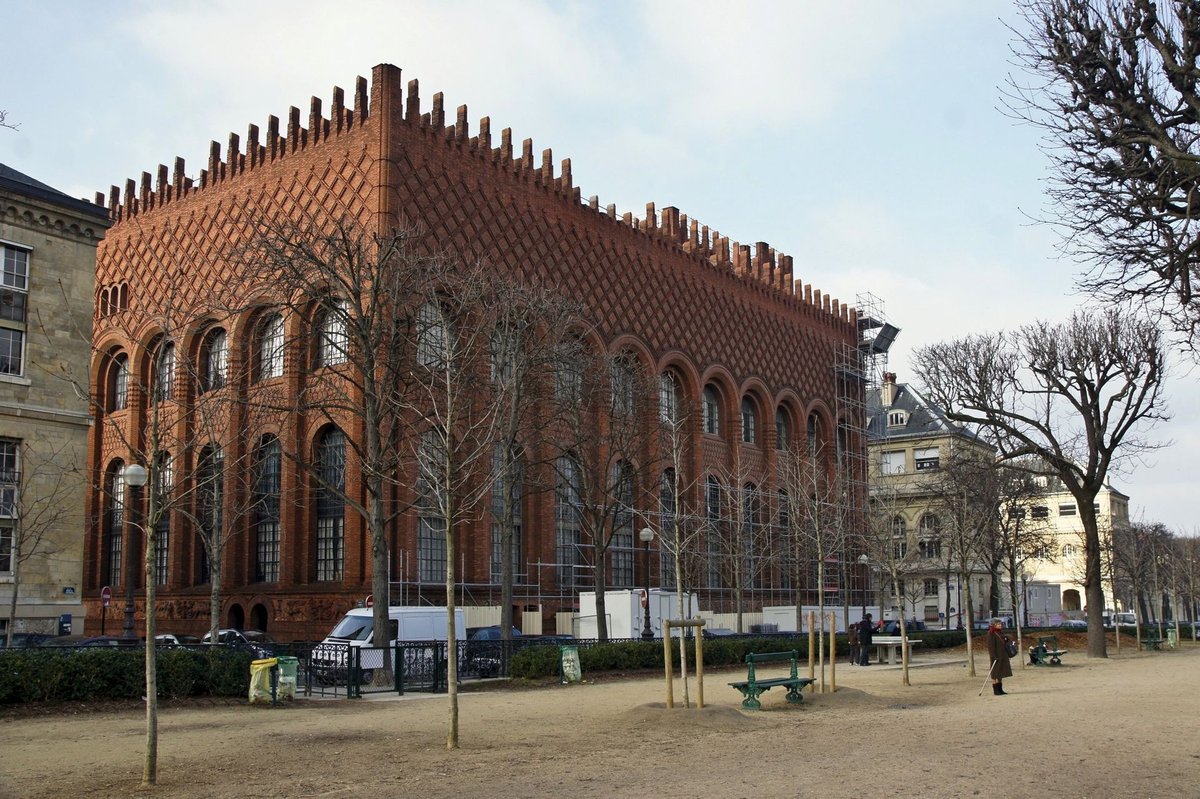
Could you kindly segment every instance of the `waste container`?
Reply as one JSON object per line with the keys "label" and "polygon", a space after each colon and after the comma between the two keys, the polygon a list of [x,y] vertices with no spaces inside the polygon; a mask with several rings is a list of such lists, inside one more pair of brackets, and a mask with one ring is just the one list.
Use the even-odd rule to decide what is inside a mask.
{"label": "waste container", "polygon": [[298,667],[298,658],[290,656],[277,656],[279,672],[277,698],[294,700],[296,695]]}
{"label": "waste container", "polygon": [[1172,627],[1167,629],[1167,644],[1168,648],[1173,650],[1177,648],[1178,644],[1178,639],[1176,631],[1174,627]]}
{"label": "waste container", "polygon": [[251,666],[249,692],[249,703],[269,702],[273,701],[272,690],[272,671],[278,668],[278,658],[268,658],[251,661]]}

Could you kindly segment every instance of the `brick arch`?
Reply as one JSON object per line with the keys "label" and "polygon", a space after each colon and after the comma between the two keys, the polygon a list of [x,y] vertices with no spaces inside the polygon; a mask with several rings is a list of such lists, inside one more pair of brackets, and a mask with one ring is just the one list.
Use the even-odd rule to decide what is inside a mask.
{"label": "brick arch", "polygon": [[693,403],[698,402],[701,385],[699,372],[694,362],[688,356],[677,350],[672,350],[662,355],[656,365],[656,373],[661,374],[668,370],[672,370],[682,378],[681,389],[685,396]]}
{"label": "brick arch", "polygon": [[775,396],[771,416],[772,431],[775,431],[776,415],[781,409],[785,414],[790,427],[788,446],[793,446],[805,422],[804,403],[792,389],[784,389]]}
{"label": "brick arch", "polygon": [[711,384],[717,388],[720,399],[720,415],[722,422],[718,435],[724,441],[728,442],[732,439],[729,434],[735,417],[735,412],[740,414],[740,394],[737,389],[736,384],[731,374],[723,366],[714,366],[706,370],[700,383],[700,394],[702,402],[704,389]]}

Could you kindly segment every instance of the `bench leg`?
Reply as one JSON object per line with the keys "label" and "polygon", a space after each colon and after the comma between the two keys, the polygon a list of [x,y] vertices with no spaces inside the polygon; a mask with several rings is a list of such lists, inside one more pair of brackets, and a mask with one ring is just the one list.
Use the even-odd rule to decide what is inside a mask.
{"label": "bench leg", "polygon": [[786,698],[787,702],[795,704],[803,703],[802,689],[794,686],[789,686]]}
{"label": "bench leg", "polygon": [[742,703],[742,707],[746,709],[761,709],[761,704],[757,697],[762,694],[762,689],[749,687],[743,690],[745,697]]}

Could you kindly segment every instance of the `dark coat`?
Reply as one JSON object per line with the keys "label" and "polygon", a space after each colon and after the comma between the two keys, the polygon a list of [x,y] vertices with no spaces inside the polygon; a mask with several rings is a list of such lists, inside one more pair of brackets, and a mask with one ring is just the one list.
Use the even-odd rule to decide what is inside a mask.
{"label": "dark coat", "polygon": [[1013,676],[1009,655],[1005,646],[1006,637],[999,631],[989,627],[986,637],[990,664],[994,664],[991,668],[991,678],[997,680]]}
{"label": "dark coat", "polygon": [[859,622],[858,638],[860,646],[868,647],[872,646],[874,627],[873,622],[864,619]]}
{"label": "dark coat", "polygon": [[847,632],[848,638],[848,644],[853,647],[858,646],[859,642],[858,623],[850,625]]}

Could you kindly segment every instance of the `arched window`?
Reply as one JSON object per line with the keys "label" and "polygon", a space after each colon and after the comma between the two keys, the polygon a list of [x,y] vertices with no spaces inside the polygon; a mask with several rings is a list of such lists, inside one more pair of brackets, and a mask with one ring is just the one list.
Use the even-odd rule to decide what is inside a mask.
{"label": "arched window", "polygon": [[571,454],[564,454],[557,459],[556,468],[558,477],[555,496],[556,555],[558,571],[557,578],[560,587],[573,587],[577,581],[576,567],[581,564],[580,551],[580,538],[582,499],[582,484],[578,463]]}
{"label": "arched window", "polygon": [[905,520],[900,516],[896,515],[892,521],[893,549],[893,557],[897,560],[902,560],[907,556],[908,548],[907,529]]}
{"label": "arched window", "polygon": [[810,457],[816,457],[820,444],[820,421],[818,416],[815,412],[808,415],[806,423],[806,441],[808,453]]}
{"label": "arched window", "polygon": [[613,515],[613,533],[609,548],[611,559],[611,584],[615,587],[632,587],[634,583],[634,555],[633,470],[627,462],[621,461],[614,464],[611,479],[613,494],[617,507]]}
{"label": "arched window", "polygon": [[721,496],[722,492],[720,483],[715,476],[711,475],[706,478],[705,489],[705,519],[707,555],[705,573],[705,586],[711,588],[720,587],[721,577],[721,534],[723,525]]}
{"label": "arched window", "polygon": [[610,382],[611,402],[610,407],[612,413],[624,415],[632,412],[634,407],[635,391],[635,368],[633,360],[627,355],[618,355],[610,361]]}
{"label": "arched window", "polygon": [[424,434],[421,442],[416,485],[418,510],[417,525],[418,577],[421,582],[436,582],[445,580],[447,551],[445,537],[445,519],[441,509],[439,492],[441,488],[431,477],[440,473],[441,465],[444,461],[444,447],[437,431],[430,430]]}
{"label": "arched window", "polygon": [[676,576],[673,549],[675,545],[675,533],[677,520],[676,479],[676,470],[669,468],[662,473],[659,492],[660,517],[659,530],[657,537],[659,554],[660,584],[665,588],[673,588],[676,584]]}
{"label": "arched window", "polygon": [[523,562],[522,535],[522,499],[523,463],[519,453],[513,452],[507,455],[503,444],[496,444],[493,456],[493,471],[495,475],[492,492],[492,520],[491,579],[495,584],[501,581],[504,551],[502,525],[506,515],[511,529],[511,539],[509,543],[509,554],[514,582],[520,582],[519,570]]}
{"label": "arched window", "polygon": [[106,476],[106,495],[107,513],[106,526],[107,578],[105,582],[110,586],[122,585],[124,548],[124,522],[126,501],[125,466],[123,462],[118,460],[111,464]]}
{"label": "arched window", "polygon": [[224,473],[223,450],[218,446],[209,444],[202,449],[198,460],[196,477],[197,485],[197,580],[200,585],[211,582],[211,568],[210,553],[220,553],[223,542],[223,485]]}
{"label": "arched window", "polygon": [[428,302],[421,306],[417,314],[417,360],[420,365],[432,369],[440,369],[449,361],[449,331],[444,312],[436,303]]}
{"label": "arched window", "polygon": [[786,451],[789,447],[791,436],[790,423],[787,411],[781,406],[776,410],[775,419],[775,444],[776,450],[782,451]]}
{"label": "arched window", "polygon": [[754,401],[748,397],[742,399],[741,408],[741,436],[744,443],[754,444],[757,440],[757,412]]}
{"label": "arched window", "polygon": [[274,435],[262,437],[254,455],[253,516],[255,543],[254,578],[256,582],[278,582],[280,561],[280,501],[282,481],[282,462],[280,441]]}
{"label": "arched window", "polygon": [[168,341],[160,343],[155,363],[153,399],[157,402],[170,400],[173,396],[175,364],[175,344]]}
{"label": "arched window", "polygon": [[318,352],[318,366],[330,366],[343,363],[348,359],[347,304],[343,298],[331,299],[321,318]]}
{"label": "arched window", "polygon": [[258,367],[257,372],[257,380],[264,380],[282,376],[284,369],[284,327],[282,315],[274,313],[266,316],[262,321],[259,328],[257,352]]}
{"label": "arched window", "polygon": [[918,550],[921,557],[926,559],[939,558],[941,554],[940,529],[940,519],[936,514],[926,513],[920,519],[918,525]]}
{"label": "arched window", "polygon": [[343,575],[344,541],[345,437],[341,429],[334,427],[327,429],[318,439],[315,450],[319,479],[316,489],[316,518],[317,522],[316,581],[339,581]]}
{"label": "arched window", "polygon": [[109,406],[110,411],[125,410],[128,406],[129,363],[127,355],[121,354],[114,358],[110,373],[111,374],[109,390],[110,399]]}
{"label": "arched window", "polygon": [[711,435],[719,435],[721,422],[720,415],[720,396],[715,386],[710,384],[704,387],[702,404],[703,416],[703,432]]}
{"label": "arched window", "polygon": [[171,539],[171,510],[171,497],[174,486],[174,461],[169,453],[163,451],[156,459],[154,470],[159,506],[158,517],[154,527],[156,539],[155,580],[157,585],[164,585],[168,582]]}
{"label": "arched window", "polygon": [[200,388],[201,392],[216,390],[225,386],[227,379],[227,340],[226,331],[221,328],[214,328],[206,334],[202,345],[201,356],[201,379]]}
{"label": "arched window", "polygon": [[679,384],[674,374],[668,370],[660,374],[659,387],[659,418],[662,423],[673,426],[679,423],[680,417]]}

